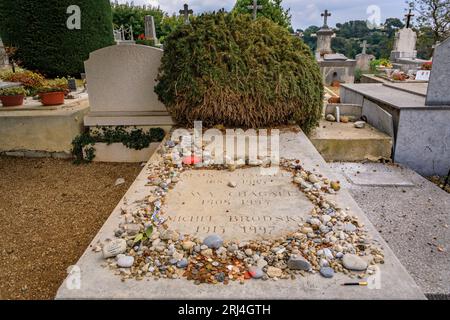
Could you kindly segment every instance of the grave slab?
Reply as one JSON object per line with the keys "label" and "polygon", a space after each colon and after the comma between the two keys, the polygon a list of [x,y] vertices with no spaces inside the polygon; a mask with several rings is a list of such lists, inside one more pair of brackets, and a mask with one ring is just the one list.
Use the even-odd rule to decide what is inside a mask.
{"label": "grave slab", "polygon": [[[56,299],[226,299],[425,299],[423,294],[346,190],[340,192],[331,198],[344,207],[348,207],[364,224],[377,243],[384,249],[385,263],[380,266],[379,279],[381,284],[380,289],[370,289],[366,287],[344,287],[340,285],[350,279],[341,273],[330,279],[326,279],[317,274],[290,280],[269,281],[249,280],[243,285],[233,282],[228,285],[197,285],[184,279],[171,280],[163,279],[156,281],[150,278],[141,281],[131,280],[124,282],[110,270],[101,266],[104,261],[101,254],[93,252],[92,248],[98,242],[113,237],[113,231],[121,220],[121,208],[130,209],[138,207],[144,197],[148,195],[150,186],[146,186],[148,171],[147,166],[140,174],[87,249],[76,265],[80,268],[81,289],[69,290],[65,282],[70,281],[70,277],[63,283],[58,291]],[[284,129],[280,135],[280,156],[289,159],[301,159],[305,168],[322,173],[330,178],[334,177],[328,166],[304,134],[300,131]],[[245,174],[244,181],[248,181],[248,175],[266,182],[260,184],[244,183],[235,176],[221,176],[213,173],[213,180],[235,178],[242,183],[242,188],[233,188],[223,192],[219,192],[224,186],[216,189],[223,198],[227,192],[228,199],[234,201],[231,206],[231,210],[235,210],[240,199],[228,193],[251,190],[261,192],[290,192],[290,187],[284,184],[283,176],[273,178],[273,182],[255,172],[238,169],[235,174]],[[273,199],[264,209],[262,205],[255,205],[252,212],[238,210],[235,214],[250,219],[256,217],[286,215],[283,211],[291,206],[290,214],[300,220],[304,211],[303,198],[296,199],[295,192],[289,199],[289,206]],[[183,192],[184,188],[206,192],[207,188],[198,184],[208,178],[195,175],[183,177],[178,190]],[[194,214],[189,210],[184,210],[175,196],[168,205],[176,209],[178,216],[190,217]],[[223,211],[225,207],[221,205],[219,209],[209,206],[208,213],[215,218],[223,219]],[[192,196],[183,194],[186,205],[191,207],[198,206]],[[251,222],[247,225],[271,227],[275,224],[270,221],[256,223]],[[285,222],[286,228],[297,225],[297,221],[290,220]],[[156,160],[160,155],[156,152],[149,161],[149,164]],[[263,194],[257,196],[258,200],[268,199]],[[213,226],[207,220],[201,226]],[[236,236],[243,235],[242,231],[235,231]],[[252,199],[250,195],[243,198]],[[258,230],[259,237],[262,231]]]}

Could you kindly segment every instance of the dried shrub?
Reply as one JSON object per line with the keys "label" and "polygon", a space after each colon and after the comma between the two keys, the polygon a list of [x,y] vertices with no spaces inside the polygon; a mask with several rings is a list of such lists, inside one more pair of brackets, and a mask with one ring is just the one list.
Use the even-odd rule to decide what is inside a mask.
{"label": "dried shrub", "polygon": [[259,18],[254,22],[249,15],[229,14],[221,12],[204,14],[193,19],[190,25],[184,25],[178,28],[166,39],[160,72],[158,78],[159,82],[155,89],[160,98],[180,125],[192,125],[193,121],[200,120],[207,126],[222,125],[248,128],[265,127],[285,124],[294,119],[306,132],[318,124],[321,114],[323,91],[322,78],[317,64],[310,50],[301,40],[290,35],[286,29],[265,18]]}

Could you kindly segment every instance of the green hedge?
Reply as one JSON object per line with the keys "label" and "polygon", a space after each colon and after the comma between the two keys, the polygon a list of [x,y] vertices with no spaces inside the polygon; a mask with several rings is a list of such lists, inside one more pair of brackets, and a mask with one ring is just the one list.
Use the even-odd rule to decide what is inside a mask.
{"label": "green hedge", "polygon": [[300,39],[292,36],[286,29],[263,17],[253,21],[249,15],[229,14],[222,12],[205,14],[192,19],[191,24],[181,26],[168,36],[165,43],[162,64],[155,91],[180,125],[192,125],[195,120],[202,120],[207,127],[221,124],[226,126],[259,127],[285,124],[294,119],[307,132],[316,125],[321,116],[323,89],[322,78],[319,67],[310,50]]}
{"label": "green hedge", "polygon": [[[60,76],[77,75],[84,71],[84,62],[91,52],[114,43],[112,29],[112,18],[109,0],[0,0],[0,34],[6,45],[11,45],[18,48],[16,59],[20,61],[25,68],[39,71],[49,77]],[[66,9],[71,5],[78,5],[81,10],[81,30],[68,30],[66,22],[70,15]]]}

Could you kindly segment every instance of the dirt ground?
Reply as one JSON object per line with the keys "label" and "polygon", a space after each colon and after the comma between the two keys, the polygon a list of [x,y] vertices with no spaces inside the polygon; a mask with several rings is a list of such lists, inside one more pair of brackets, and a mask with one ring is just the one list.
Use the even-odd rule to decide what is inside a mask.
{"label": "dirt ground", "polygon": [[[69,160],[13,158],[0,156],[0,299],[53,299],[58,288],[66,276],[66,271],[69,266],[75,264],[142,168],[139,164],[117,164],[95,163],[77,166]],[[124,178],[126,182],[115,187],[117,178]]]}

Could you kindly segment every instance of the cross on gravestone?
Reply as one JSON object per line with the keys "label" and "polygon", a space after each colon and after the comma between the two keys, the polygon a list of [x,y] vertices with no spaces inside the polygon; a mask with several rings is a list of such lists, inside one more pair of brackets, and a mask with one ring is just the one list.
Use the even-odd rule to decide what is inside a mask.
{"label": "cross on gravestone", "polygon": [[194,13],[192,9],[189,9],[188,4],[184,4],[184,6],[183,10],[180,10],[179,13],[184,16],[184,24],[189,24],[189,15]]}
{"label": "cross on gravestone", "polygon": [[263,8],[263,6],[257,4],[257,0],[253,0],[253,5],[247,6],[248,9],[253,10],[252,15],[254,20],[256,20],[257,16],[257,12],[258,10],[262,10]]}
{"label": "cross on gravestone", "polygon": [[410,28],[410,26],[411,18],[415,16],[416,15],[412,14],[412,9],[409,9],[409,10],[408,14],[405,15],[406,19],[406,28]]}
{"label": "cross on gravestone", "polygon": [[323,17],[324,17],[324,23],[323,27],[324,27],[328,28],[327,21],[329,16],[330,18],[331,14],[332,13],[328,13],[330,12],[327,9],[324,11],[325,12],[320,15]]}
{"label": "cross on gravestone", "polygon": [[371,47],[371,46],[367,44],[367,40],[364,40],[362,44],[360,46],[362,49],[362,54],[366,54],[367,48]]}

